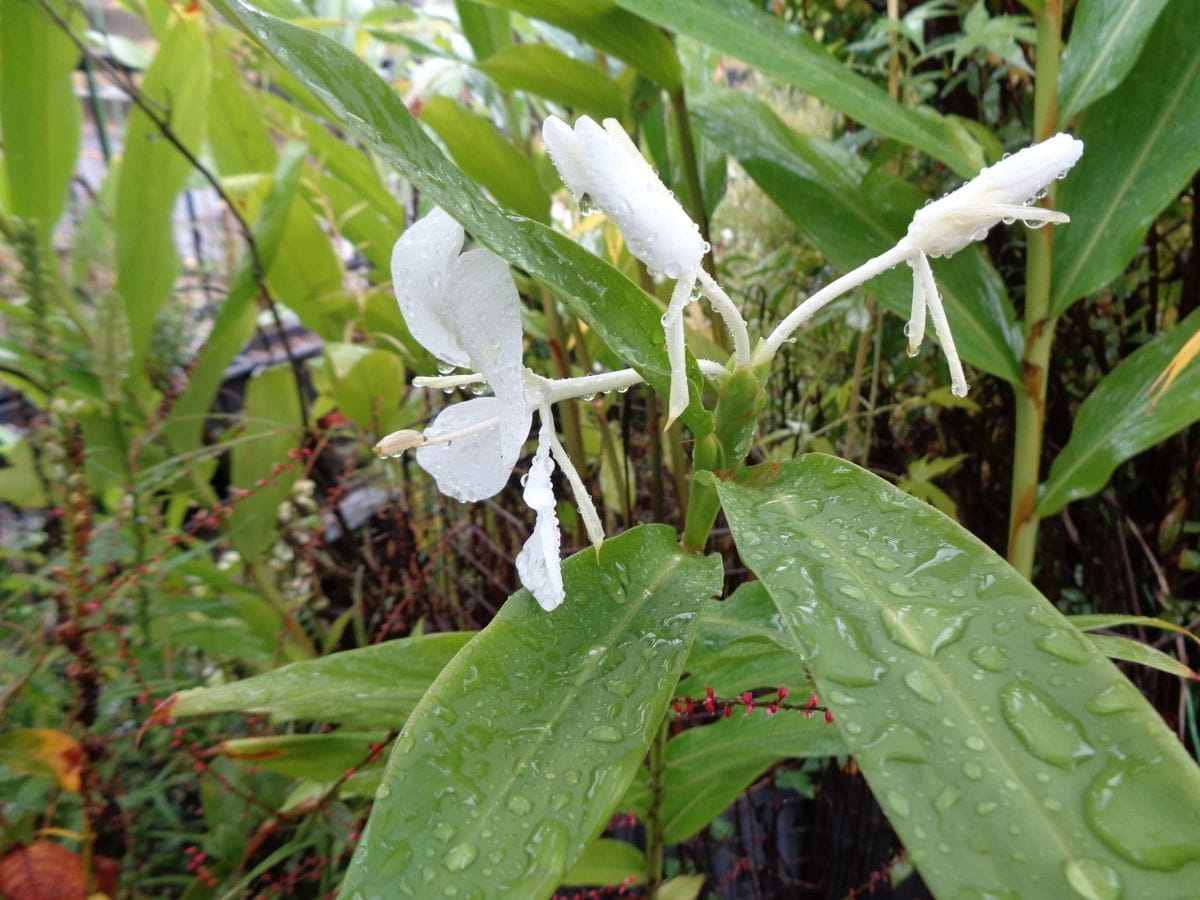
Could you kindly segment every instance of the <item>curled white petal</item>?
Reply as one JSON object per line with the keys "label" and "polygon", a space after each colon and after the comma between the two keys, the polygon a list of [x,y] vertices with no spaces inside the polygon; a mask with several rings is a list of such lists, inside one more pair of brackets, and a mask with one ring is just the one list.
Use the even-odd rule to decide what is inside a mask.
{"label": "curled white petal", "polygon": [[506,262],[488,250],[480,248],[461,255],[450,269],[445,280],[443,306],[453,326],[455,337],[475,369],[483,376],[498,397],[515,397],[522,394],[522,336],[519,295]]}
{"label": "curled white petal", "polygon": [[459,255],[465,235],[461,226],[442,209],[434,209],[426,216],[409,227],[394,245],[391,264],[394,289],[401,312],[413,337],[438,358],[451,365],[466,366],[470,364],[469,356],[458,340],[458,328],[444,302],[445,282]]}
{"label": "curled white petal", "polygon": [[687,408],[689,401],[689,393],[686,375],[686,343],[682,314],[690,300],[695,277],[693,272],[689,278],[679,280],[674,287],[667,309],[662,318],[666,341],[666,347],[671,374],[668,401],[668,414],[664,429],[669,429],[675,420]]}
{"label": "curled white petal", "polygon": [[1029,205],[1056,179],[1062,177],[1079,159],[1083,151],[1083,143],[1070,135],[1061,133],[1044,141],[1026,148],[984,169],[973,179],[955,191],[917,211],[908,230],[907,240],[926,255],[937,257],[951,255],[972,242],[983,239],[992,226],[1003,220],[1021,219],[1030,222],[1065,222],[1069,219],[1062,213]]}
{"label": "curled white petal", "polygon": [[589,117],[583,116],[576,121],[573,131],[560,120],[553,117],[547,120],[542,133],[551,157],[567,185],[579,200],[587,196],[618,226],[631,252],[652,270],[675,280],[698,268],[706,249],[697,227],[635,147],[616,120],[607,119],[602,127]]}
{"label": "curled white petal", "polygon": [[536,512],[536,520],[533,532],[516,558],[516,566],[522,585],[528,590],[543,609],[550,611],[559,606],[565,598],[560,559],[561,538],[551,480],[554,465],[551,455],[552,426],[543,421],[539,436],[539,444],[526,479],[523,496],[527,505]]}
{"label": "curled white petal", "polygon": [[[415,451],[418,464],[434,478],[440,491],[462,501],[477,501],[493,496],[503,488],[509,479],[529,430],[531,414],[522,397],[514,400],[494,396],[477,398],[452,404],[441,412],[424,434],[424,444]],[[446,435],[459,435],[447,440],[437,440]]]}

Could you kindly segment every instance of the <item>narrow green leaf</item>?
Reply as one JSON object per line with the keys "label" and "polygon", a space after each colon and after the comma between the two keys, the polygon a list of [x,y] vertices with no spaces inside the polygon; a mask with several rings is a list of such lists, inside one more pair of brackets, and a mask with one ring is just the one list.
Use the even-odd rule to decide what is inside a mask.
{"label": "narrow green leaf", "polygon": [[668,742],[662,813],[665,843],[679,843],[698,833],[769,769],[782,759],[833,756],[847,753],[846,746],[834,728],[826,724],[820,715],[807,719],[799,711],[784,711],[768,717],[761,708],[748,715],[742,710],[735,711],[732,717],[685,731]]}
{"label": "narrow green leaf", "polygon": [[443,668],[473,635],[468,632],[449,632],[402,639],[286,665],[267,673],[221,686],[187,690],[176,694],[166,703],[163,714],[176,717],[238,711],[264,713],[283,719],[300,719],[399,728]]}
{"label": "narrow green leaf", "polygon": [[510,46],[512,42],[512,31],[509,13],[505,10],[490,7],[475,0],[455,0],[455,6],[462,31],[470,44],[476,60],[483,60]]}
{"label": "narrow green leaf", "polygon": [[[259,291],[252,260],[247,254],[229,288],[208,338],[201,349],[184,391],[172,407],[166,430],[173,454],[184,454],[199,446],[205,417],[210,409],[223,381],[226,368],[253,334]],[[306,149],[303,144],[291,143],[282,153],[257,217],[253,230],[263,266],[268,269],[273,264],[296,189]]]}
{"label": "narrow green leaf", "polygon": [[[445,158],[408,111],[402,99],[371,68],[333,40],[265,14],[241,0],[214,0],[215,5],[282,61],[336,113],[345,129],[381,154],[383,158],[466,227],[477,240],[556,291],[576,315],[580,316],[617,356],[639,371],[656,391],[666,397],[669,387],[669,370],[658,305],[628,279],[565,236],[535,222],[510,216],[484,198],[477,186]],[[701,381],[693,362],[688,369],[693,400],[682,418],[697,437],[712,431],[711,417],[700,403]]]}
{"label": "narrow green leaf", "polygon": [[1069,41],[1062,56],[1059,80],[1059,122],[1065,125],[1092,103],[1109,93],[1121,83],[1137,60],[1149,32],[1168,0],[1081,0],[1075,10]]}
{"label": "narrow green leaf", "polygon": [[965,129],[927,109],[909,109],[892,100],[884,89],[858,75],[836,59],[808,33],[760,10],[742,0],[695,0],[689,3],[663,3],[658,0],[618,0],[620,5],[665,28],[708,45],[748,63],[767,74],[781,78],[881,134],[898,139],[943,162],[963,177],[974,177],[984,164],[981,150]]}
{"label": "narrow green leaf", "polygon": [[778,609],[788,643],[807,660],[823,701],[832,709],[837,727],[929,887],[939,896],[1183,896],[1200,880],[1200,770],[1138,691],[1026,581],[961,526],[862,469],[835,458],[811,454],[793,462],[749,469],[735,481],[717,483],[741,558],[761,577]]}
{"label": "narrow green leaf", "polygon": [[575,111],[588,114],[598,119],[623,116],[625,98],[617,83],[594,66],[572,58],[547,44],[518,44],[506,48],[479,62],[476,66],[507,91],[524,91],[561,104]]}
{"label": "narrow green leaf", "polygon": [[542,186],[531,161],[520,153],[496,128],[490,121],[470,111],[455,101],[445,97],[435,96],[428,99],[422,107],[421,117],[442,139],[455,162],[468,176],[487,189],[498,202],[529,218],[548,224],[550,197]]}
{"label": "narrow green leaf", "polygon": [[[916,188],[881,170],[869,168],[861,159],[832,144],[803,135],[787,127],[765,103],[738,93],[731,92],[704,98],[692,104],[694,125],[712,142],[734,157],[800,230],[841,271],[848,271],[893,246],[906,232],[914,211],[928,200]],[[963,249],[952,258],[932,261],[960,352],[967,361],[1013,383],[1020,383],[1020,342],[1014,314],[999,276],[975,246]],[[865,288],[878,296],[889,309],[907,319],[912,301],[911,273],[904,266],[871,281]]]}
{"label": "narrow green leaf", "polygon": [[637,885],[644,882],[646,863],[645,855],[630,843],[601,837],[587,847],[583,854],[565,875],[561,884],[568,886],[602,886]]}
{"label": "narrow green leaf", "polygon": [[478,892],[483,884],[496,896],[547,897],[605,825],[636,771],[665,710],[694,634],[699,607],[721,587],[720,558],[683,554],[670,528],[644,525],[606,542],[599,555],[587,548],[563,564],[568,600],[549,615],[524,590],[507,601],[491,624],[453,659],[423,698],[396,743],[370,819],[341,890],[342,897],[438,896]]}
{"label": "narrow green leaf", "polygon": [[610,0],[487,0],[490,4],[508,9],[528,17],[542,20],[565,30],[592,46],[625,62],[665,89],[674,90],[680,88],[682,75],[680,63],[670,40],[659,30],[643,19],[624,10]]}
{"label": "narrow green leaf", "polygon": [[120,404],[122,397],[122,391],[130,355],[130,329],[120,297],[111,291],[103,291],[96,302],[96,324],[94,338],[94,369],[106,400],[111,404]]}
{"label": "narrow green leaf", "polygon": [[[179,268],[172,219],[176,197],[190,171],[190,163],[160,132],[145,113],[136,109],[130,116],[120,176],[116,217],[117,245],[117,288],[124,301],[132,332],[133,366],[139,366],[150,346],[155,319],[171,291]],[[175,14],[140,90],[168,122],[173,133],[192,152],[198,154],[205,129],[210,63],[203,18],[197,15]]]}
{"label": "narrow green leaf", "polygon": [[365,767],[374,747],[382,743],[388,736],[383,732],[341,731],[329,733],[307,734],[288,734],[224,740],[216,748],[227,758],[292,777],[321,782],[332,782],[343,776],[350,768]]}
{"label": "narrow green leaf", "polygon": [[1078,409],[1068,443],[1056,457],[1040,493],[1037,514],[1042,517],[1052,515],[1068,503],[1096,493],[1106,485],[1118,465],[1200,419],[1200,367],[1189,366],[1162,395],[1155,398],[1153,387],[1157,377],[1200,325],[1200,310],[1195,312],[1130,355],[1099,383]]}
{"label": "narrow green leaf", "polygon": [[1068,617],[1074,626],[1085,632],[1101,629],[1110,629],[1123,626],[1134,625],[1168,631],[1188,638],[1200,646],[1200,636],[1175,623],[1153,617],[1115,614],[1088,614],[1084,615],[1074,615]]}
{"label": "narrow green leaf", "polygon": [[276,534],[279,505],[287,498],[298,475],[295,465],[276,472],[275,465],[288,459],[288,452],[300,445],[301,412],[295,373],[287,364],[272,367],[252,377],[247,384],[239,434],[245,438],[231,450],[230,477],[231,487],[251,492],[234,505],[228,536],[243,559],[253,562],[272,542]]}
{"label": "narrow green leaf", "polygon": [[270,172],[276,167],[277,155],[260,102],[263,93],[252,90],[243,73],[238,45],[242,40],[236,32],[228,28],[214,29],[212,41],[212,79],[209,97],[209,121],[218,124],[209,135],[209,144],[219,172],[224,176],[248,173]]}
{"label": "narrow green leaf", "polygon": [[[1,0],[0,5],[0,130],[3,134],[3,163],[7,180],[7,200],[12,214],[37,224],[44,246],[51,246],[49,237],[63,210],[80,145],[80,102],[74,91],[73,74],[79,55],[77,48],[41,4],[32,0]],[[74,27],[83,24],[82,12],[70,4],[54,0],[49,4]]]}
{"label": "narrow green leaf", "polygon": [[1130,638],[1114,635],[1087,634],[1086,638],[1102,653],[1111,659],[1117,659],[1135,663],[1175,676],[1192,680],[1200,680],[1200,676],[1183,662],[1153,647]]}
{"label": "narrow green leaf", "polygon": [[1072,226],[1056,229],[1051,311],[1059,317],[1074,301],[1102,287],[1122,271],[1133,256],[1152,222],[1183,188],[1200,165],[1200,55],[1196,53],[1193,28],[1200,15],[1200,0],[1174,0],[1158,19],[1135,66],[1117,88],[1088,109],[1076,132],[1085,144],[1084,154],[1057,193],[1056,205],[1072,217]]}

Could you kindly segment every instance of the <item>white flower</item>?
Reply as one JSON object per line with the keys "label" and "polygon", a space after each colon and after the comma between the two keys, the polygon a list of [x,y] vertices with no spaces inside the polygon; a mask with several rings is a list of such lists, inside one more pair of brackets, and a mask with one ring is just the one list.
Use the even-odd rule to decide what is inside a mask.
{"label": "white flower", "polygon": [[394,287],[401,311],[413,337],[446,365],[474,368],[480,375],[422,379],[425,384],[453,386],[486,380],[494,394],[447,406],[424,433],[405,429],[384,437],[374,449],[381,456],[393,456],[415,447],[418,464],[433,476],[440,490],[462,501],[482,500],[497,494],[508,481],[528,435],[535,407],[540,419],[538,446],[523,497],[536,512],[535,530],[516,560],[520,578],[542,607],[551,611],[565,599],[560,563],[560,535],[550,479],[557,459],[574,493],[590,538],[597,544],[604,539],[598,515],[582,483],[554,434],[550,402],[591,390],[625,387],[641,379],[634,373],[610,373],[566,385],[539,378],[523,367],[519,296],[505,262],[484,248],[461,253],[464,231],[444,210],[436,209],[405,232],[395,245],[392,261]]}
{"label": "white flower", "polygon": [[946,355],[955,396],[966,396],[968,387],[928,257],[949,257],[973,242],[982,240],[994,225],[1022,220],[1030,228],[1069,222],[1069,217],[1062,212],[1031,205],[1042,196],[1053,181],[1064,176],[1079,159],[1084,149],[1082,141],[1062,133],[1026,148],[985,169],[959,189],[916,211],[906,235],[895,247],[835,280],[796,308],[755,350],[755,362],[771,358],[792,332],[833,299],[903,261],[913,269],[913,295],[910,319],[905,329],[909,339],[909,355],[915,355],[924,334],[926,311],[932,319],[936,335]]}
{"label": "white flower", "polygon": [[632,254],[652,272],[677,281],[662,319],[671,374],[667,427],[688,406],[683,313],[699,283],[700,292],[711,301],[733,338],[739,365],[749,365],[749,337],[739,311],[702,267],[703,256],[710,250],[695,224],[649,165],[616,119],[604,119],[603,128],[586,116],[579,117],[573,129],[553,115],[543,124],[543,137],[552,160],[566,184],[580,203],[591,201],[616,224]]}

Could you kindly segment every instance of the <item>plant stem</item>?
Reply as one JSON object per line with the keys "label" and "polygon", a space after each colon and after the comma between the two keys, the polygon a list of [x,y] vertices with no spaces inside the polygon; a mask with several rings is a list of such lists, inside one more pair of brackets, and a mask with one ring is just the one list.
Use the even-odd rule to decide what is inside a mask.
{"label": "plant stem", "polygon": [[[1050,310],[1053,251],[1053,228],[1028,230],[1024,320],[1026,341],[1022,362],[1022,383],[1015,386],[1016,408],[1008,560],[1025,578],[1031,578],[1036,549],[1039,518],[1035,514],[1042,453],[1048,371],[1056,321]],[[1036,71],[1034,113],[1034,141],[1050,138],[1057,129],[1057,86],[1061,48],[1062,0],[1047,0],[1037,19]],[[1045,203],[1052,206],[1052,190]]]}
{"label": "plant stem", "polygon": [[662,882],[664,851],[664,835],[662,819],[663,781],[665,775],[669,717],[664,715],[651,746],[648,760],[650,797],[646,837],[647,897],[655,897]]}

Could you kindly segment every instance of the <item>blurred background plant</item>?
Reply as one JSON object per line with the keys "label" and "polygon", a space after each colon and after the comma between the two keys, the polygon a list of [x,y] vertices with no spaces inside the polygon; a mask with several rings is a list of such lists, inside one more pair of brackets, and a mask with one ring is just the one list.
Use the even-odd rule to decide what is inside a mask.
{"label": "blurred background plant", "polygon": [[[435,362],[407,333],[390,290],[391,243],[430,203],[374,151],[347,134],[316,92],[203,3],[0,0],[0,231],[0,458],[3,683],[0,698],[0,894],[34,898],[41,878],[121,896],[320,896],[335,890],[368,813],[380,756],[439,667],[518,587],[512,562],[532,526],[515,478],[503,495],[468,507],[446,500],[408,459],[383,464],[368,453],[378,436],[428,421],[448,400],[406,385]],[[387,79],[451,159],[503,207],[563,230],[663,299],[608,221],[570,205],[539,141],[546,114],[614,116],[628,127],[711,239],[722,282],[761,333],[930,197],[1038,134],[1034,45],[1052,24],[1070,35],[1050,128],[1078,126],[1097,165],[1057,202],[1077,220],[1059,239],[1055,296],[1023,333],[1028,247],[1024,230],[1001,229],[942,271],[952,317],[969,315],[963,356],[977,367],[970,398],[952,397],[936,353],[908,359],[898,308],[908,303],[905,276],[885,277],[828,309],[781,354],[752,460],[783,460],[813,449],[849,457],[956,518],[1002,554],[1011,545],[1014,460],[1023,456],[1042,492],[1021,521],[1043,527],[1009,557],[1065,612],[1160,618],[1193,633],[1200,618],[1200,367],[1188,363],[1200,324],[1196,134],[1200,77],[1192,59],[1158,100],[1155,78],[1175,63],[1193,0],[1135,3],[1137,20],[1096,75],[1096,17],[1114,5],[971,0],[712,3],[731,18],[754,9],[792,39],[807,30],[842,68],[885,87],[898,104],[941,112],[954,158],[938,161],[862,121],[838,91],[805,89],[720,17],[644,21],[648,3],[454,2],[391,3],[271,0],[262,9],[342,42]],[[918,897],[924,890],[854,764],[817,741],[807,759],[776,745],[725,769],[718,739],[677,771],[685,793],[706,784],[709,799],[667,827],[666,875],[716,896],[849,895],[867,888]],[[664,408],[649,390],[563,404],[561,430],[571,458],[587,467],[610,534],[647,521],[682,526],[689,487],[686,432],[661,432]],[[387,716],[235,698],[194,708],[213,717],[149,726],[155,706],[188,687],[217,687],[303,660],[337,659],[329,654],[427,634],[446,641],[417,642]],[[560,378],[622,365],[595,333],[544,286],[518,272],[533,368]],[[1137,625],[1142,641],[1177,658],[1128,671],[1194,755],[1200,743],[1186,637]],[[646,868],[639,851],[603,846],[567,884],[629,888]],[[1034,439],[1016,411],[1034,359],[1027,337],[1057,328]],[[680,693],[702,698],[704,683],[730,683],[730,698],[770,683],[761,669],[705,670],[698,656]],[[724,335],[695,313],[688,342],[698,355],[716,356]],[[725,555],[729,588],[747,577],[720,527],[710,545]],[[645,827],[619,816],[609,833],[645,846]],[[583,547],[582,527],[563,503],[564,543]],[[1148,388],[1175,358],[1174,378],[1153,403]],[[618,813],[648,808],[636,795]]]}

